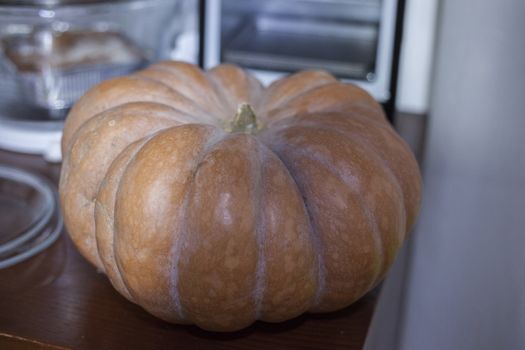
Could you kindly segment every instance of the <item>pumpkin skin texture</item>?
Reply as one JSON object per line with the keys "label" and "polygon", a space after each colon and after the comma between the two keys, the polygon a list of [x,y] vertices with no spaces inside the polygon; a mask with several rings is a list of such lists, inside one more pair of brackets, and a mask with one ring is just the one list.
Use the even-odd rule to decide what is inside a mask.
{"label": "pumpkin skin texture", "polygon": [[107,275],[113,286],[125,297],[161,319],[180,324],[194,324],[206,330],[233,331],[246,327],[256,320],[280,322],[307,312],[328,312],[346,307],[362,296],[381,280],[392,263],[407,233],[414,224],[420,205],[421,178],[417,164],[409,149],[387,122],[380,106],[369,94],[356,86],[343,84],[323,71],[303,71],[280,80],[265,88],[252,76],[234,65],[220,65],[206,72],[188,63],[168,61],[158,63],[132,75],[105,81],[87,92],[73,107],[66,121],[62,142],[63,164],[59,188],[63,215],[69,234],[83,256]]}

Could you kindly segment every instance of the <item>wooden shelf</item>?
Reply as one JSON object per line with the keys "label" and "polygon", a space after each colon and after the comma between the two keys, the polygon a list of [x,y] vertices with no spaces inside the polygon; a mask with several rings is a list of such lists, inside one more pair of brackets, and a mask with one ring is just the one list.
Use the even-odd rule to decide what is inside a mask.
{"label": "wooden shelf", "polygon": [[[158,320],[124,298],[113,289],[105,275],[100,273],[79,255],[68,236],[64,231],[61,238],[50,248],[32,259],[11,268],[0,271],[0,348],[19,349],[46,349],[63,348],[86,349],[262,349],[362,349],[377,299],[377,291],[373,291],[350,307],[335,313],[320,315],[305,315],[281,324],[256,323],[243,331],[232,333],[213,333],[204,331],[194,326],[177,326]],[[0,151],[0,164],[11,164],[38,172],[57,183],[59,174],[59,165],[50,166],[38,157],[26,156]]]}

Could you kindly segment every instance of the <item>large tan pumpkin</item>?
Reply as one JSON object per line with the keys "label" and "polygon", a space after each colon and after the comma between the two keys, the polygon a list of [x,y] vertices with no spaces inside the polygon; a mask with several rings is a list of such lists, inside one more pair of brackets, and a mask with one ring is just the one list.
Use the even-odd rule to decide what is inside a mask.
{"label": "large tan pumpkin", "polygon": [[179,62],[161,62],[130,76],[109,80],[93,88],[74,106],[67,119],[62,142],[64,159],[60,184],[61,205],[67,229],[81,253],[98,268],[106,273],[114,287],[127,298],[158,317],[171,322],[193,324],[209,330],[230,331],[243,328],[258,319],[271,322],[287,320],[305,312],[328,312],[348,306],[376,285],[392,263],[417,214],[420,200],[420,173],[411,152],[386,121],[381,108],[366,92],[356,86],[339,83],[333,76],[321,71],[304,71],[280,80],[265,89],[257,80],[236,66],[221,65],[205,73],[193,65]]}

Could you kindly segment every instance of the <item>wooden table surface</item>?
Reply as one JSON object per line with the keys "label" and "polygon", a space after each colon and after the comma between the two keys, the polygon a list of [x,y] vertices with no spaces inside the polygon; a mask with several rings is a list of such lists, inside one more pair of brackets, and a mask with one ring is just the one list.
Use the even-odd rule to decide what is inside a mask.
{"label": "wooden table surface", "polygon": [[[299,349],[362,349],[376,302],[378,292],[374,290],[352,306],[335,313],[320,315],[305,315],[280,324],[258,322],[246,329],[235,333],[213,333],[204,331],[194,326],[177,326],[158,320],[122,297],[114,290],[107,279],[79,255],[68,236],[64,231],[58,241],[46,251],[16,266],[0,271],[0,349],[45,349],[62,348],[85,349]],[[0,164],[10,164],[38,172],[57,183],[60,166],[47,164],[38,157],[21,155],[0,151]]]}

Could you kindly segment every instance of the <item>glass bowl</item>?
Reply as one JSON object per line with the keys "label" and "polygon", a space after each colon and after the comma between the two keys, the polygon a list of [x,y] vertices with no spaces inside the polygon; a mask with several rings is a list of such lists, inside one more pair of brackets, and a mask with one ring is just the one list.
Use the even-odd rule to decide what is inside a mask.
{"label": "glass bowl", "polygon": [[9,266],[33,256],[49,246],[58,238],[62,228],[62,220],[59,213],[57,193],[53,186],[45,179],[31,173],[16,168],[5,166],[0,166],[0,268]]}

